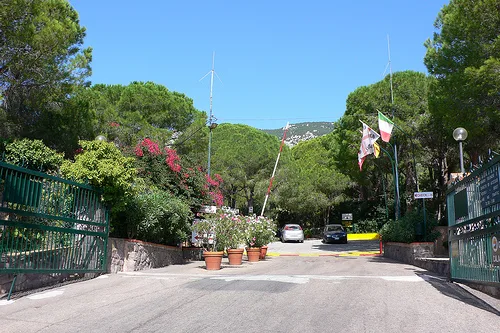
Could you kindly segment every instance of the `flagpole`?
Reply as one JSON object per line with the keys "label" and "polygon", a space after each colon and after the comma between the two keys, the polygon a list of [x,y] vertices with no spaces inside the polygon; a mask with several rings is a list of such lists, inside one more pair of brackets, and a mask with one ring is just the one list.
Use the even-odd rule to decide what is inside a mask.
{"label": "flagpole", "polygon": [[[397,145],[395,141],[394,146],[394,153],[395,173],[396,191],[396,195],[395,202],[396,200],[396,205],[395,220],[399,219],[400,215],[400,204],[399,183],[398,162],[397,149]],[[390,44],[389,35],[387,35],[388,45],[388,58],[389,62],[390,82],[391,104],[392,114],[392,118],[394,121],[394,101],[393,88],[392,73],[392,69],[390,51]]]}
{"label": "flagpole", "polygon": [[[396,176],[395,175],[395,165],[394,161],[392,157],[388,151],[381,147],[380,146],[381,151],[383,151],[388,157],[391,163],[392,167],[392,171],[394,182],[396,184],[396,183],[395,180]],[[394,191],[396,195],[396,186],[397,185],[395,185]],[[386,207],[387,205],[387,200],[386,202]],[[387,215],[389,214],[387,213],[386,213]],[[387,207],[386,210],[387,212]]]}
{"label": "flagpole", "polygon": [[272,185],[277,167],[280,157],[286,136],[286,133],[289,127],[289,123],[287,123],[285,127],[277,158],[275,164],[270,181],[270,183],[267,191],[260,217],[261,216],[263,216],[264,212],[268,199],[272,186]]}

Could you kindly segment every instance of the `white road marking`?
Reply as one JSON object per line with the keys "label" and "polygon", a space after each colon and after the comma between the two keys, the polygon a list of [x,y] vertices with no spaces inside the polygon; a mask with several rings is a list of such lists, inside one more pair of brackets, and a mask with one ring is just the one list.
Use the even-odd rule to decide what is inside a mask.
{"label": "white road marking", "polygon": [[7,305],[11,304],[15,302],[14,300],[0,300],[0,306]]}
{"label": "white road marking", "polygon": [[181,274],[159,273],[148,274],[137,272],[127,272],[125,273],[119,273],[125,277],[140,277],[152,279],[160,279],[187,278],[193,280],[208,279],[230,281],[272,281],[288,283],[301,284],[307,283],[311,280],[318,280],[335,281],[339,283],[342,281],[361,279],[376,279],[397,282],[422,282],[431,279],[438,279],[445,282],[447,280],[427,275],[418,276],[414,275],[392,276],[340,276],[318,275],[243,275],[227,275],[219,274],[213,275]]}
{"label": "white road marking", "polygon": [[43,293],[39,293],[26,297],[33,300],[37,300],[42,299],[54,297],[58,296],[64,293],[64,289],[58,289],[60,290],[55,290]]}
{"label": "white road marking", "polygon": [[101,275],[96,278],[97,279],[102,279],[109,278],[109,275]]}
{"label": "white road marking", "polygon": [[306,277],[303,277],[284,275],[241,275],[239,276],[224,276],[212,277],[211,279],[225,280],[226,282],[233,281],[271,281],[287,283],[302,284],[308,283],[310,279]]}

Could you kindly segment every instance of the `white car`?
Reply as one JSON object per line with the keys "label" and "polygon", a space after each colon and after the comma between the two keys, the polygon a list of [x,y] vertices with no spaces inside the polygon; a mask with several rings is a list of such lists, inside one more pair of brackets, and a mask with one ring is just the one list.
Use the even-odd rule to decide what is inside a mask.
{"label": "white car", "polygon": [[282,228],[281,233],[281,240],[282,242],[293,241],[304,242],[304,233],[300,225],[296,224],[287,224]]}

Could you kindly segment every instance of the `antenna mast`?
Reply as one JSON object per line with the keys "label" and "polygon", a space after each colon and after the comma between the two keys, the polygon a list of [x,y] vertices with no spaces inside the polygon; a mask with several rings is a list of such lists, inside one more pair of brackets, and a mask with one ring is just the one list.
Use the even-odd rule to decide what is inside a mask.
{"label": "antenna mast", "polygon": [[[395,168],[396,196],[395,200],[396,206],[396,221],[400,216],[400,206],[399,183],[398,161],[397,150],[397,145],[394,141],[394,152]],[[392,117],[394,121],[394,104],[393,85],[392,66],[391,62],[390,49],[390,42],[389,35],[387,35],[388,47],[388,55],[390,79],[391,106]]]}
{"label": "antenna mast", "polygon": [[210,178],[211,172],[211,150],[212,134],[212,130],[218,125],[214,123],[214,118],[212,110],[213,102],[212,104],[213,96],[213,91],[214,75],[218,75],[215,72],[214,67],[215,55],[215,51],[213,52],[212,65],[212,69],[204,76],[198,81],[204,80],[203,79],[209,74],[211,75],[210,82],[210,93],[209,116],[208,122],[209,132],[209,140],[208,151],[207,170],[207,174]]}

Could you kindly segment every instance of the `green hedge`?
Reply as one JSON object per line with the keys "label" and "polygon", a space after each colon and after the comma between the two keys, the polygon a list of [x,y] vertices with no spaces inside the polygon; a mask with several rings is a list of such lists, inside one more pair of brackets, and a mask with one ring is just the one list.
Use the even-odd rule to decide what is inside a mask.
{"label": "green hedge", "polygon": [[398,242],[407,243],[427,241],[431,242],[437,239],[439,232],[433,230],[437,224],[437,220],[427,217],[426,220],[426,229],[424,233],[423,212],[415,211],[406,214],[405,216],[395,221],[389,221],[383,226],[379,232],[382,236],[383,242]]}

